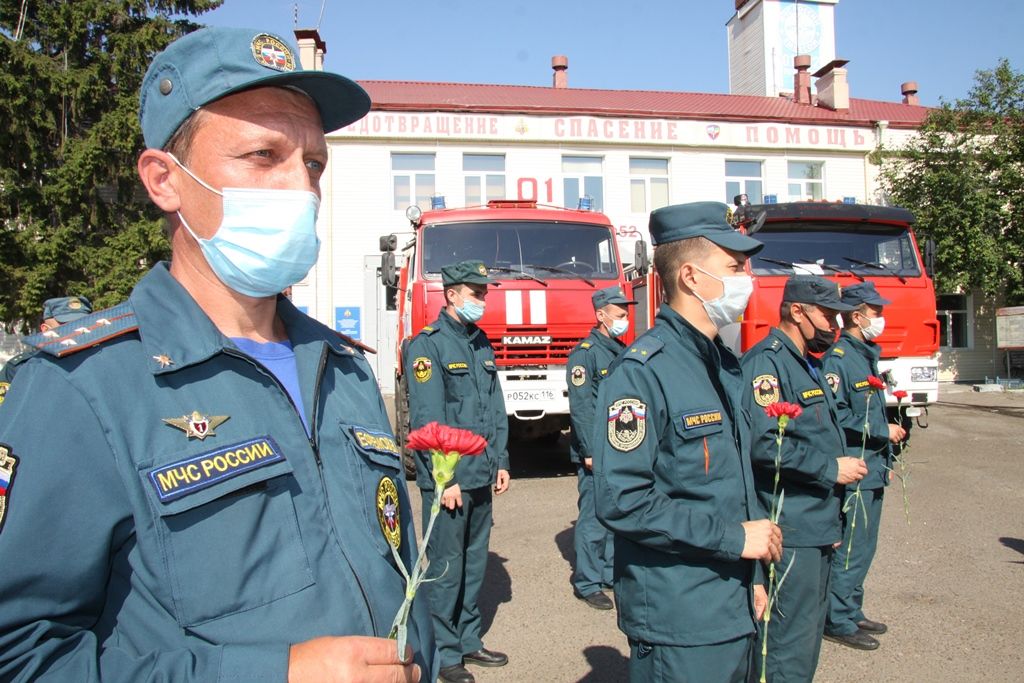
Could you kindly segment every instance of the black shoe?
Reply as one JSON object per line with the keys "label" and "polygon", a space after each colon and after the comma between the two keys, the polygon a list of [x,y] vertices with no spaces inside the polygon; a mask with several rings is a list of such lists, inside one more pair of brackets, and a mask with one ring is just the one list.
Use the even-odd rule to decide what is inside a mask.
{"label": "black shoe", "polygon": [[584,596],[574,589],[574,595],[577,599],[581,600],[591,607],[598,610],[611,610],[614,606],[613,601],[605,594],[600,590],[585,596]]}
{"label": "black shoe", "polygon": [[873,621],[865,618],[864,620],[858,621],[856,625],[862,631],[875,635],[883,634],[887,632],[887,625],[883,623]]}
{"label": "black shoe", "polygon": [[482,648],[474,652],[468,653],[463,655],[464,663],[473,664],[486,667],[499,667],[507,664],[508,658],[506,654]]}
{"label": "black shoe", "polygon": [[439,673],[440,680],[446,683],[475,683],[475,677],[461,664],[449,666],[440,668]]}
{"label": "black shoe", "polygon": [[859,629],[852,634],[844,635],[834,635],[827,633],[823,634],[825,639],[854,649],[871,651],[877,649],[880,645],[879,641],[867,633]]}

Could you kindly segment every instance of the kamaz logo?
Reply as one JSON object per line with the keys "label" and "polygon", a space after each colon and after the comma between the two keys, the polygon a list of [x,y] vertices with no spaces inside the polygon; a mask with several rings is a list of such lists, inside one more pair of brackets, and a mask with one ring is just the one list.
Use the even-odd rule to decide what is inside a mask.
{"label": "kamaz logo", "polygon": [[537,345],[550,344],[552,340],[552,337],[548,335],[539,335],[529,336],[523,335],[521,336],[502,336],[502,343],[505,345]]}

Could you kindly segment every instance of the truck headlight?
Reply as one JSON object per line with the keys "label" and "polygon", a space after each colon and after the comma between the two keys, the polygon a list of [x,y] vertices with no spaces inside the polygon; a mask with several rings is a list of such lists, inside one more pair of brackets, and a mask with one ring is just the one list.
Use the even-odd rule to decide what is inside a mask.
{"label": "truck headlight", "polygon": [[910,377],[912,382],[927,383],[936,381],[937,377],[937,368],[933,367],[911,367],[910,372]]}

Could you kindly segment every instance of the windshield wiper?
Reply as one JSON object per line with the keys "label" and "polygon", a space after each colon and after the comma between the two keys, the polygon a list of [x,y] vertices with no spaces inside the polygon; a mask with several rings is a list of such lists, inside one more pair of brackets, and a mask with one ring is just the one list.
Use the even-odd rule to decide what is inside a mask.
{"label": "windshield wiper", "polygon": [[524,264],[524,267],[528,267],[545,270],[545,271],[571,275],[580,279],[592,286],[595,286],[591,280],[573,271],[556,267],[531,264]]}
{"label": "windshield wiper", "polygon": [[890,266],[876,262],[870,262],[844,256],[843,259],[855,264],[879,270],[885,271],[898,278],[901,283],[904,284],[908,281],[901,274]]}
{"label": "windshield wiper", "polygon": [[492,266],[487,269],[490,270],[509,273],[522,276],[526,278],[531,279],[541,284],[546,287],[548,286],[548,282],[522,270],[519,270],[503,267]]}
{"label": "windshield wiper", "polygon": [[[778,259],[771,258],[760,256],[756,256],[760,260],[784,266],[790,268],[799,268],[813,274],[817,274],[811,269],[803,265]],[[816,262],[813,264],[822,268],[841,275],[847,275],[852,276],[863,282],[864,278],[852,271],[843,270],[822,262]]]}

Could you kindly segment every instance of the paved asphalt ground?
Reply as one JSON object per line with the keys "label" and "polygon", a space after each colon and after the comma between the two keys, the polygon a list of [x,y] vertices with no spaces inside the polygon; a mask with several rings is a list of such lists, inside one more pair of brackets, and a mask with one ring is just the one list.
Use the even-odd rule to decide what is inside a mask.
{"label": "paved asphalt ground", "polygon": [[[866,612],[870,618],[886,622],[890,629],[877,652],[859,652],[825,641],[816,681],[843,683],[855,681],[1024,682],[1024,397],[1023,393],[981,394],[961,386],[942,387],[939,404],[931,409],[929,428],[913,430],[909,489],[911,524],[906,523],[899,483],[888,488],[877,555],[866,585]],[[569,581],[573,559],[572,541],[576,495],[575,479],[564,438],[556,448],[543,449],[535,444],[512,444],[512,489],[495,500],[495,523],[482,602],[486,646],[509,653],[510,663],[500,670],[472,667],[480,683],[535,681],[599,683],[626,680],[628,649],[612,612],[597,612],[573,598]],[[410,482],[417,518],[419,509],[418,489]]]}

